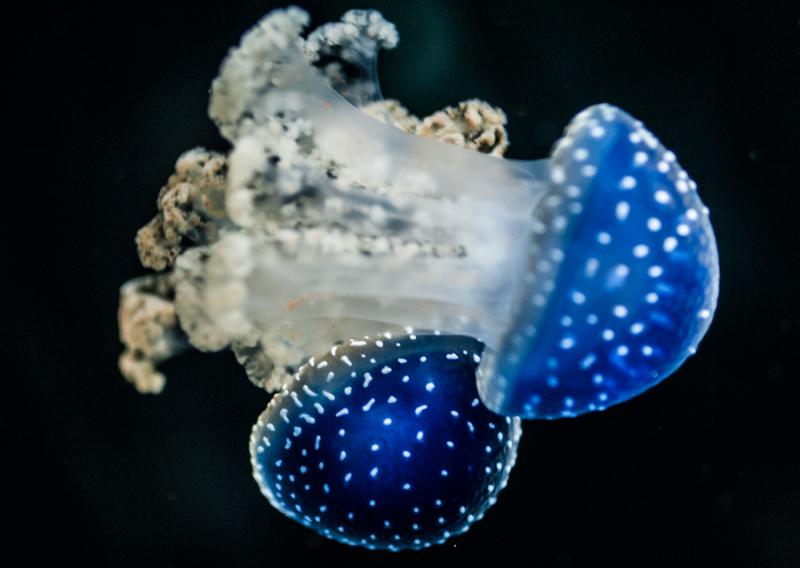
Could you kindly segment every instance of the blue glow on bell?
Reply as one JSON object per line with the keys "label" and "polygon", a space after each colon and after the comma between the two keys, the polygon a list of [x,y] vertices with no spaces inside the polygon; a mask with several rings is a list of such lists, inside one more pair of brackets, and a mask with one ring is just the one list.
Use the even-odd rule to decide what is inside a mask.
{"label": "blue glow on bell", "polygon": [[611,105],[597,105],[579,114],[571,123],[550,158],[550,190],[535,211],[536,221],[526,276],[527,286],[513,325],[493,357],[490,370],[479,377],[479,389],[486,404],[498,413],[533,418],[558,418],[601,410],[634,397],[664,379],[692,354],[708,328],[716,306],[719,275],[717,249],[708,214],[697,193],[695,185],[670,152],[639,122]]}
{"label": "blue glow on bell", "polygon": [[329,538],[351,545],[393,550],[425,548],[467,530],[494,503],[513,466],[521,430],[519,420],[493,414],[480,403],[475,384],[475,372],[484,345],[470,338],[457,336],[413,335],[395,338],[388,335],[338,344],[322,357],[314,357],[282,391],[275,396],[254,427],[250,445],[254,477],[271,504],[287,516]]}

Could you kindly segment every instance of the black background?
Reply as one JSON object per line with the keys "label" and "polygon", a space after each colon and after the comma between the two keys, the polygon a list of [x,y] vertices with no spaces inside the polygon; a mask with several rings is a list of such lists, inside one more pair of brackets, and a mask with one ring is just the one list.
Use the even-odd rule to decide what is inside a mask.
{"label": "black background", "polygon": [[630,403],[577,420],[526,424],[518,463],[496,506],[465,535],[426,552],[396,554],[367,552],[323,540],[269,508],[250,476],[247,447],[250,426],[268,399],[250,384],[230,353],[186,355],[163,366],[170,379],[161,396],[141,396],[118,375],[117,287],[140,272],[132,236],[155,213],[155,198],[181,152],[196,145],[226,149],[206,114],[209,84],[228,48],[275,3],[267,2],[30,3],[26,17],[4,17],[7,49],[4,91],[12,97],[3,116],[9,150],[4,200],[3,339],[3,511],[12,528],[2,534],[30,558],[121,565],[229,565],[284,566],[309,559],[322,564],[519,562],[526,566],[665,565],[800,566],[800,395],[797,359],[800,334],[798,207],[800,79],[800,35],[797,2],[730,0],[724,3],[627,2],[623,3],[532,0],[528,2],[303,2],[315,24],[336,19],[350,7],[376,7],[398,26],[402,44],[380,60],[384,92],[422,115],[473,96],[482,98],[508,111],[512,157],[543,157],[569,118],[588,104],[611,101],[644,121],[690,172],[712,214],[721,256],[721,296],[716,319],[697,353],[672,378]]}

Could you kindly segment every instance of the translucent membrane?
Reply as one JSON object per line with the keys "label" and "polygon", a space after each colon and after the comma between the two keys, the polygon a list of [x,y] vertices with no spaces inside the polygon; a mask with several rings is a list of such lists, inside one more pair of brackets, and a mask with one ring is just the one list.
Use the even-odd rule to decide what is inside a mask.
{"label": "translucent membrane", "polygon": [[[261,148],[263,117],[296,117],[310,124],[312,151],[324,162],[336,163],[338,178],[315,179],[312,227],[285,235],[272,231],[249,236],[231,235],[231,247],[246,247],[247,265],[243,279],[226,271],[209,277],[209,295],[230,293],[232,279],[243,285],[233,318],[228,301],[212,304],[212,314],[221,326],[249,326],[279,335],[272,338],[286,344],[302,344],[306,355],[326,350],[333,342],[349,338],[344,329],[359,329],[359,335],[393,327],[447,330],[477,337],[492,346],[506,329],[522,287],[535,206],[546,191],[547,160],[525,162],[504,160],[409,134],[374,119],[353,106],[328,84],[298,47],[287,45],[280,55],[280,68],[271,84],[249,100],[246,114],[256,122],[221,129],[235,142],[230,175],[234,197],[271,175]],[[291,216],[283,212],[266,220],[238,219],[234,218],[245,226],[262,227]],[[356,239],[372,238],[376,247],[366,255],[353,244]]]}

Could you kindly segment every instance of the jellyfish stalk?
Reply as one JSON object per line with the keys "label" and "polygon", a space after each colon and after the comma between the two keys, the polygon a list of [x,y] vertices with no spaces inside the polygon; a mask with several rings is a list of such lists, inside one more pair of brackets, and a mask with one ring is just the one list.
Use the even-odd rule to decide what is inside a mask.
{"label": "jellyfish stalk", "polygon": [[[531,214],[547,190],[548,160],[508,161],[412,135],[382,123],[355,107],[329,85],[304,52],[298,35],[279,52],[251,49],[249,44],[266,41],[271,30],[269,19],[245,36],[240,49],[229,55],[212,90],[211,113],[223,133],[236,144],[230,158],[229,213],[240,226],[253,230],[224,235],[217,250],[229,256],[232,247],[250,260],[234,274],[225,271],[208,280],[207,295],[220,296],[236,285],[241,291],[241,304],[219,306],[208,315],[234,335],[249,330],[289,329],[293,336],[315,337],[305,352],[314,353],[344,338],[334,325],[330,335],[320,333],[320,320],[350,320],[362,333],[406,327],[462,333],[496,344],[508,323],[521,284],[531,231],[536,227]],[[298,142],[298,150],[314,163],[330,165],[301,182],[289,176],[280,160],[270,159],[275,121],[303,125],[306,144]],[[279,68],[266,64],[279,59]],[[269,61],[254,56],[268,54]]]}

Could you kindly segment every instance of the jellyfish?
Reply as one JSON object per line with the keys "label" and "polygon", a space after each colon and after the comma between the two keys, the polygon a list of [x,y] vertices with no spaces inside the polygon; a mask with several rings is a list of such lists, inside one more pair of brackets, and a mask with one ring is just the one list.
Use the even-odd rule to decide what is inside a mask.
{"label": "jellyfish", "polygon": [[521,431],[519,419],[495,415],[479,401],[474,374],[484,346],[475,339],[461,336],[415,334],[396,336],[389,334],[346,341],[309,360],[272,400],[253,428],[250,444],[253,472],[263,494],[280,512],[328,537],[346,544],[392,550],[425,548],[468,530],[496,500],[513,467]]}
{"label": "jellyfish", "polygon": [[[696,348],[716,309],[718,262],[712,227],[692,181],[670,152],[638,121],[610,104],[598,104],[581,112],[573,119],[547,159],[529,161],[505,160],[406,133],[366,114],[341,95],[315,66],[300,33],[306,16],[293,10],[271,14],[244,37],[240,46],[229,54],[212,89],[210,114],[232,145],[226,206],[231,217],[243,230],[225,234],[213,249],[204,276],[206,296],[225,300],[208,304],[207,317],[233,336],[257,330],[278,367],[292,365],[342,339],[408,327],[478,337],[488,348],[479,372],[479,390],[484,404],[497,413],[528,418],[558,418],[601,410],[644,391],[674,371]],[[369,28],[370,16],[358,11],[342,24],[352,38],[381,36]],[[360,70],[374,69],[374,51],[351,49]],[[275,144],[288,144],[295,161],[287,164]],[[358,91],[379,99],[379,86]]]}
{"label": "jellyfish", "polygon": [[232,147],[227,156],[198,148],[184,154],[159,197],[159,215],[136,236],[143,265],[165,272],[124,286],[120,317],[126,349],[120,368],[143,392],[157,392],[165,382],[154,366],[189,344],[206,351],[231,347],[253,382],[275,395],[252,429],[250,443],[252,472],[262,492],[277,510],[327,537],[348,544],[392,550],[425,548],[468,529],[496,500],[514,464],[522,419],[559,419],[602,410],[635,397],[670,375],[696,350],[716,309],[719,275],[715,237],[696,185],[669,150],[640,122],[612,104],[596,104],[576,114],[546,160],[503,160],[505,142],[500,112],[474,100],[462,104],[448,127],[421,129],[397,103],[383,99],[376,72],[378,51],[398,44],[397,30],[375,11],[355,10],[303,37],[309,16],[297,7],[268,13],[229,53],[212,85],[209,114]]}

